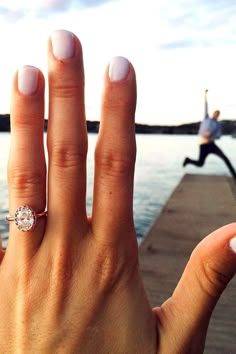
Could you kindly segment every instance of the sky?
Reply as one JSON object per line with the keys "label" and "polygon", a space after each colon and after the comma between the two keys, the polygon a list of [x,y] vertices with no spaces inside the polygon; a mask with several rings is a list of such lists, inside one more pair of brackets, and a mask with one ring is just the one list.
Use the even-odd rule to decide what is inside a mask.
{"label": "sky", "polygon": [[118,55],[126,56],[135,67],[137,77],[138,95],[136,122],[147,124],[179,124],[201,120],[203,116],[203,96],[205,88],[209,89],[209,110],[221,109],[221,119],[236,119],[236,0],[230,0],[90,0],[0,0],[0,38],[1,44],[0,67],[0,113],[8,113],[10,105],[10,93],[13,74],[21,65],[36,65],[47,75],[47,40],[53,30],[62,28],[74,32],[81,40],[84,54],[86,83],[86,111],[88,120],[99,120],[100,102],[104,70],[111,57]]}

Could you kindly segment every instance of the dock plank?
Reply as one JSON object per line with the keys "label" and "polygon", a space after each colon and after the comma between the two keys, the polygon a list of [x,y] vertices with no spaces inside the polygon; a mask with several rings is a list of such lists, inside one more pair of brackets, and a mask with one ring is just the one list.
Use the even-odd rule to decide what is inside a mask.
{"label": "dock plank", "polygon": [[[235,221],[236,217],[236,195],[231,177],[220,176],[194,175],[187,174],[183,178],[173,193],[160,214],[156,219],[141,245],[139,250],[141,271],[144,279],[144,285],[148,295],[149,300],[152,306],[157,306],[164,302],[172,293],[182,273],[192,251],[201,240],[203,238],[211,232],[224,225]],[[209,327],[206,343],[205,354],[236,354],[236,276],[228,286],[221,298],[214,311]]]}

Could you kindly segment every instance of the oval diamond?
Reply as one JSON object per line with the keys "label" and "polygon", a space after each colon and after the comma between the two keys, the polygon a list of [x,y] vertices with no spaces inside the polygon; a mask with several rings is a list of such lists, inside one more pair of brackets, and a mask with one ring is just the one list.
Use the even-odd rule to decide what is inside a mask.
{"label": "oval diamond", "polygon": [[28,206],[21,206],[16,210],[15,215],[15,223],[18,229],[25,232],[32,230],[35,225],[36,221],[36,215],[34,211]]}

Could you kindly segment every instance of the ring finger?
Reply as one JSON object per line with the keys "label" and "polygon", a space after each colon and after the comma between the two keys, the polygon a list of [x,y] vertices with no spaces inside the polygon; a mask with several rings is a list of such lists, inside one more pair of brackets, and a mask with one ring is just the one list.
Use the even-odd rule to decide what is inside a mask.
{"label": "ring finger", "polygon": [[[44,79],[42,74],[37,68],[29,66],[25,66],[20,68],[14,79],[13,86],[11,110],[11,143],[8,167],[9,197],[9,214],[13,216],[17,207],[26,205],[29,206],[37,213],[44,211],[46,203],[46,170],[43,141],[44,111]],[[18,229],[14,222],[10,222],[10,228],[8,249],[13,247],[11,254],[17,253],[17,258],[21,252],[31,255],[38,246],[42,238],[45,225],[45,217],[41,217],[37,222],[35,228],[25,233]],[[17,241],[17,248],[14,246]]]}

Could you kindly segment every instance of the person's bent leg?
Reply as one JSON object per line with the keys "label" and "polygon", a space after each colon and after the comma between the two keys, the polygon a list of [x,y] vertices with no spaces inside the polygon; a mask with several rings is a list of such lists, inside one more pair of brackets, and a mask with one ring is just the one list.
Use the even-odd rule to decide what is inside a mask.
{"label": "person's bent leg", "polygon": [[206,158],[209,153],[208,144],[201,144],[199,148],[199,156],[198,160],[194,160],[187,157],[184,161],[183,164],[183,166],[186,166],[188,164],[192,164],[198,167],[202,167],[204,164]]}
{"label": "person's bent leg", "polygon": [[230,161],[220,148],[215,144],[214,143],[214,148],[212,152],[213,153],[219,157],[224,161],[228,168],[231,174],[235,179],[236,177],[236,172],[232,165]]}

